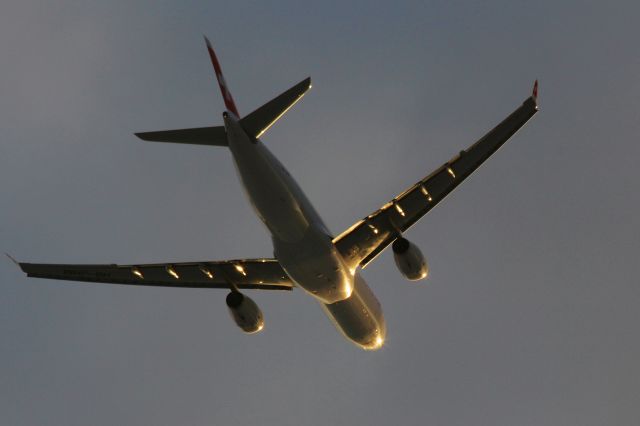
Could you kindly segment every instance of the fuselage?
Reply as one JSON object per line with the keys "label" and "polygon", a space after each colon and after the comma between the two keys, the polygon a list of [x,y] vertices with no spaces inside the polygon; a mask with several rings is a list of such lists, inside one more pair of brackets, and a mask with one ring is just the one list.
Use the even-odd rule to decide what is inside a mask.
{"label": "fuselage", "polygon": [[335,248],[331,234],[303,192],[286,169],[264,145],[260,140],[248,136],[233,113],[228,112],[223,115],[229,146],[243,186],[256,213],[271,234],[275,255],[284,270],[296,285],[318,300],[326,313],[345,337],[364,349],[377,349],[383,345],[386,333],[385,323],[380,304],[373,293],[357,270],[351,270]]}

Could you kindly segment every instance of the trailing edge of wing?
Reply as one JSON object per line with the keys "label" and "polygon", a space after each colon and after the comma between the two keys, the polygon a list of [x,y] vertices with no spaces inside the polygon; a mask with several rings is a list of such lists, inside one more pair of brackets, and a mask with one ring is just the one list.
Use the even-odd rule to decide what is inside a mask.
{"label": "trailing edge of wing", "polygon": [[50,264],[18,263],[21,269],[30,277],[75,281],[148,286],[191,288],[220,288],[229,289],[232,285],[240,289],[285,290],[291,290],[294,286],[276,259],[244,259],[224,261],[146,264],[134,265],[99,264],[95,265],[86,264]]}

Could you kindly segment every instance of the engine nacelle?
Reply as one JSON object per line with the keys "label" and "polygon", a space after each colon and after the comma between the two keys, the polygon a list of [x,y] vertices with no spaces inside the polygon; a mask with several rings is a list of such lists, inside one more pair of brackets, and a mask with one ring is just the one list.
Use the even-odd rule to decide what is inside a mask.
{"label": "engine nacelle", "polygon": [[226,303],[233,319],[240,328],[246,333],[251,334],[256,333],[262,330],[264,326],[264,319],[261,311],[254,301],[250,298],[237,291],[233,291],[226,296]]}
{"label": "engine nacelle", "polygon": [[407,279],[412,281],[419,280],[426,278],[428,274],[428,267],[425,259],[419,248],[403,237],[399,237],[392,243],[392,248],[394,255],[394,259],[397,266],[400,271]]}

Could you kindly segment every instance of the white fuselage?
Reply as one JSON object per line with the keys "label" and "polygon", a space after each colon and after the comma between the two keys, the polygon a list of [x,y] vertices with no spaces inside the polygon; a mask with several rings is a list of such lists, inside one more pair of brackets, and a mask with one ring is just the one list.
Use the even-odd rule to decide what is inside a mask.
{"label": "white fuselage", "polygon": [[385,323],[380,304],[358,271],[350,270],[332,242],[332,236],[311,204],[295,181],[284,167],[258,139],[253,139],[246,134],[233,114],[228,112],[223,115],[229,146],[242,182],[250,201],[258,216],[271,233],[275,255],[284,270],[296,285],[317,299],[336,326],[348,339],[365,349],[377,349],[383,345],[386,333]]}

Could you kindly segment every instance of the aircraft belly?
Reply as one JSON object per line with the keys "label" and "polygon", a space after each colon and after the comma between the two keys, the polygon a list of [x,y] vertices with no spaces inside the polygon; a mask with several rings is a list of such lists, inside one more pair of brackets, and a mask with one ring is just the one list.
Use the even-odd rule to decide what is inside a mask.
{"label": "aircraft belly", "polygon": [[377,299],[360,274],[355,274],[355,280],[354,291],[348,299],[331,304],[321,304],[322,308],[332,321],[338,330],[348,339],[360,347],[367,350],[377,350],[383,346],[386,336],[386,325],[380,304]]}
{"label": "aircraft belly", "polygon": [[258,139],[250,139],[233,116],[225,115],[225,124],[228,142],[243,185],[257,214],[272,234],[274,253],[284,270],[296,284],[323,303],[332,303],[346,299],[353,293],[353,273],[345,263],[333,244],[333,238],[295,181],[281,164]]}
{"label": "aircraft belly", "polygon": [[269,170],[263,170],[256,164],[238,164],[239,172],[254,209],[267,228],[280,239],[292,242],[301,240],[309,226],[309,224],[286,188],[277,177],[271,174]]}
{"label": "aircraft belly", "polygon": [[353,290],[353,276],[334,247],[330,236],[321,229],[315,226],[310,226],[301,241],[291,243],[273,238],[274,253],[280,264],[287,274],[299,287],[324,303],[332,303],[348,298]]}
{"label": "aircraft belly", "polygon": [[229,145],[233,155],[237,170],[249,199],[258,216],[274,236],[283,241],[293,242],[301,240],[309,226],[309,222],[286,181],[284,168],[278,163],[272,161],[272,157],[260,141],[251,141],[238,125],[238,122],[226,121]]}

